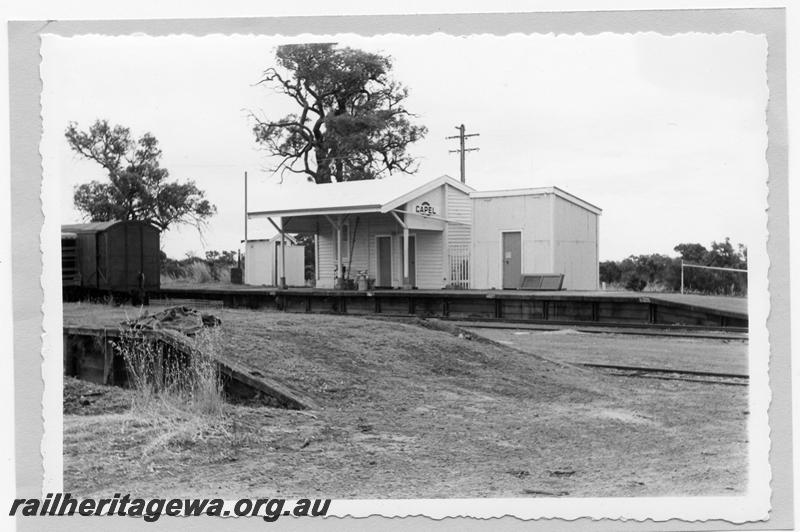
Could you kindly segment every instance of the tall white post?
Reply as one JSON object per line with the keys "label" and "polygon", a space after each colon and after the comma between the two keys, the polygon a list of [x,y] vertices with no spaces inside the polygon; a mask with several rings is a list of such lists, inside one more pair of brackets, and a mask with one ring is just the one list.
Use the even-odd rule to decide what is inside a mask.
{"label": "tall white post", "polygon": [[412,289],[409,276],[409,229],[405,219],[405,213],[401,219],[397,212],[393,211],[390,211],[403,230],[403,272],[402,287],[405,289]]}
{"label": "tall white post", "polygon": [[314,236],[314,273],[315,277],[314,281],[316,287],[316,282],[321,278],[319,268],[319,225],[317,224],[316,234],[315,232]]}
{"label": "tall white post", "polygon": [[335,288],[339,289],[343,288],[342,256],[342,249],[341,228],[342,226],[340,217],[336,226],[337,254],[337,266],[335,282]]}
{"label": "tall white post", "polygon": [[280,287],[283,289],[287,288],[285,273],[285,241],[284,220],[285,219],[281,218],[281,233],[280,231],[281,239],[280,243],[281,247],[281,258]]}
{"label": "tall white post", "polygon": [[248,175],[246,171],[244,173],[244,237],[245,247],[248,240],[248,213],[247,209],[248,189]]}
{"label": "tall white post", "polygon": [[409,230],[407,225],[404,225],[403,230],[403,289],[410,289],[411,287],[409,275]]}
{"label": "tall white post", "polygon": [[556,198],[554,190],[550,195],[549,200],[549,208],[550,210],[548,223],[549,225],[549,247],[550,273],[556,273],[556,264],[555,241],[555,225],[556,217],[555,213],[556,205]]}
{"label": "tall white post", "polygon": [[684,295],[684,262],[685,261],[681,260],[681,282],[680,293]]}

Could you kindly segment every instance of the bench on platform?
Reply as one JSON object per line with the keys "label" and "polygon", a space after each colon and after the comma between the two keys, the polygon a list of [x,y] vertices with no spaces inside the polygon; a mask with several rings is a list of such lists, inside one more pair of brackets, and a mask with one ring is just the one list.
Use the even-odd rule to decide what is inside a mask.
{"label": "bench on platform", "polygon": [[532,290],[550,290],[557,291],[562,289],[564,277],[564,274],[540,273],[535,274],[522,274],[519,289]]}

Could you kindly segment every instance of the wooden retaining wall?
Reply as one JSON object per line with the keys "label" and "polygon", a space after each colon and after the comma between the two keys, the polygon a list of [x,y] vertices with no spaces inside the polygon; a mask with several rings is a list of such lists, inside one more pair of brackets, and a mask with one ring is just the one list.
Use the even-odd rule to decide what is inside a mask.
{"label": "wooden retaining wall", "polygon": [[748,328],[748,318],[746,314],[647,297],[598,296],[560,293],[530,295],[512,291],[506,292],[394,290],[382,290],[365,292],[303,289],[269,290],[232,290],[162,289],[153,297],[163,299],[204,299],[221,301],[224,307],[280,310],[285,312],[367,314],[447,318],[466,320],[496,320],[530,322],[618,325],[623,326],[652,326],[700,328]]}
{"label": "wooden retaining wall", "polygon": [[[116,346],[127,333],[119,328],[91,327],[63,327],[63,357],[65,374],[99,384],[125,386],[129,384],[125,361]],[[255,401],[263,405],[291,409],[317,409],[316,403],[310,398],[286,385],[260,372],[226,359],[214,358],[222,380],[224,391],[228,397],[237,400]],[[145,330],[134,333],[143,341],[153,341],[160,352],[162,362],[166,364],[170,356],[192,357],[193,347],[183,339],[181,334],[167,330]]]}

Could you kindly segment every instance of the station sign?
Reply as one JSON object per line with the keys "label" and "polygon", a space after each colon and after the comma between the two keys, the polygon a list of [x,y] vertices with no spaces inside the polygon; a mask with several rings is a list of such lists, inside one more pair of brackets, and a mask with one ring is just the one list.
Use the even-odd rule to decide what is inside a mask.
{"label": "station sign", "polygon": [[437,214],[435,207],[428,202],[424,200],[423,202],[415,206],[415,213],[425,217],[432,216]]}

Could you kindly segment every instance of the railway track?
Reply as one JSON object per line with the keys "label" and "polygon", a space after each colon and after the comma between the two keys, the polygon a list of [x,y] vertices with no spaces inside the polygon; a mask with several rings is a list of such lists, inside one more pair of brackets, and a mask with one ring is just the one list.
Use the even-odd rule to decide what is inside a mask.
{"label": "railway track", "polygon": [[674,337],[687,338],[748,341],[748,330],[744,328],[702,327],[696,326],[654,324],[650,325],[615,323],[589,324],[579,321],[550,322],[546,323],[538,322],[502,321],[504,322],[440,318],[461,327],[474,328],[539,331],[540,332],[568,329],[584,333]]}
{"label": "railway track", "polygon": [[594,368],[612,374],[621,376],[670,380],[678,380],[688,382],[692,382],[727,385],[747,386],[750,378],[746,375],[726,373],[709,372],[658,368],[586,363],[580,363],[581,366]]}

